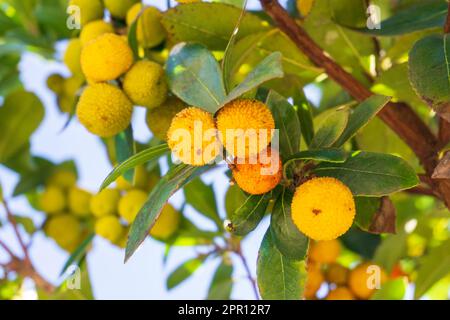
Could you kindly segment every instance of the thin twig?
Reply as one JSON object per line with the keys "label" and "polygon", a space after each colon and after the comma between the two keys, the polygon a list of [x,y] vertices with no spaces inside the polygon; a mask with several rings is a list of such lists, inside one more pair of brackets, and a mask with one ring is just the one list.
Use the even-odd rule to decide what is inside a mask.
{"label": "thin twig", "polygon": [[0,241],[0,247],[2,247],[8,254],[11,258],[14,258],[15,256],[11,249],[1,240]]}
{"label": "thin twig", "polygon": [[438,197],[433,190],[425,187],[421,187],[419,186],[414,188],[406,190],[407,193],[419,195],[425,195],[429,196]]}
{"label": "thin twig", "polygon": [[237,254],[241,261],[246,271],[247,275],[247,277],[251,283],[251,284],[256,300],[259,300],[259,294],[257,285],[255,280],[252,275],[247,261],[245,257],[242,252],[241,248],[238,248],[240,249],[233,251]]}
{"label": "thin twig", "polygon": [[24,254],[25,259],[25,263],[26,262],[31,264],[30,256],[29,255],[28,248],[23,239],[21,234],[16,220],[9,207],[9,206],[6,201],[3,201],[3,205],[6,211],[8,220],[11,224],[13,228],[15,234]]}

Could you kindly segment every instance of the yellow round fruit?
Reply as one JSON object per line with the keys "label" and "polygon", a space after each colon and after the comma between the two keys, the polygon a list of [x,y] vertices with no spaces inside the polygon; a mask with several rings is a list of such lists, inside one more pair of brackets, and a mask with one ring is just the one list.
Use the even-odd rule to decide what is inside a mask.
{"label": "yellow round fruit", "polygon": [[77,216],[84,217],[90,215],[90,202],[92,195],[87,191],[77,187],[73,187],[69,190],[68,197],[68,203],[70,212]]}
{"label": "yellow round fruit", "polygon": [[99,218],[95,223],[95,233],[101,237],[108,240],[113,243],[120,239],[123,234],[125,229],[122,225],[120,221],[119,217],[110,215]]}
{"label": "yellow round fruit", "polygon": [[84,26],[80,34],[80,39],[82,46],[87,45],[90,41],[94,40],[100,36],[107,33],[114,33],[114,29],[112,25],[108,23],[103,20],[98,20],[90,22],[85,26]]}
{"label": "yellow round fruit", "polygon": [[376,265],[369,262],[366,262],[359,265],[351,271],[349,276],[348,285],[351,290],[355,296],[361,299],[368,299],[371,297],[375,290],[380,288],[383,283],[387,281],[387,276],[384,270],[380,267]]}
{"label": "yellow round fruit", "polygon": [[194,107],[190,107],[184,109],[175,116],[172,121],[168,133],[167,142],[174,155],[183,163],[195,166],[201,166],[211,162],[219,155],[220,147],[217,139],[215,123],[211,114],[199,108]]}
{"label": "yellow round fruit", "polygon": [[321,286],[324,281],[324,277],[320,269],[320,265],[309,264],[308,267],[307,277],[304,291],[304,295],[306,299],[315,299],[317,291],[319,290]]}
{"label": "yellow round fruit", "polygon": [[63,90],[64,86],[63,88],[64,80],[65,80],[63,76],[59,74],[51,74],[47,79],[46,83],[48,88],[49,89],[55,93],[58,94],[62,94]]}
{"label": "yellow round fruit", "polygon": [[65,209],[67,204],[66,200],[66,196],[64,192],[61,188],[54,186],[47,186],[43,193],[40,195],[39,202],[39,206],[42,211],[48,214],[55,214],[59,213]]}
{"label": "yellow round fruit", "polygon": [[111,14],[112,16],[116,18],[123,19],[125,18],[129,9],[135,4],[141,1],[139,0],[104,0],[104,4],[106,8]]}
{"label": "yellow round fruit", "polygon": [[81,57],[82,45],[80,39],[76,38],[74,38],[69,41],[68,45],[64,54],[63,60],[65,64],[68,68],[73,74],[80,74],[82,70],[81,68],[80,57]]}
{"label": "yellow round fruit", "polygon": [[155,137],[162,141],[166,141],[167,137],[167,133],[170,127],[172,120],[176,115],[178,113],[188,106],[182,101],[174,96],[170,96],[162,105],[156,108],[148,110],[146,116],[146,122],[148,127]]}
{"label": "yellow round fruit", "polygon": [[319,263],[328,264],[332,263],[336,261],[340,253],[340,242],[337,240],[330,240],[328,241],[319,241],[312,244],[309,253],[309,258],[314,261]]}
{"label": "yellow round fruit", "polygon": [[263,151],[258,157],[255,163],[251,163],[251,159],[241,159],[236,158],[233,166],[232,167],[233,178],[241,189],[246,192],[254,195],[267,193],[276,187],[280,182],[282,178],[282,163],[277,151],[268,147],[267,152]]}
{"label": "yellow round fruit", "polygon": [[133,188],[133,185],[127,180],[122,176],[120,176],[120,177],[116,179],[116,186],[119,190],[124,191],[125,191],[129,190]]}
{"label": "yellow round fruit", "polygon": [[106,33],[89,42],[89,43],[84,46],[81,52],[81,66],[84,74],[89,82],[101,82],[114,80],[118,78],[123,74],[129,70],[133,62],[133,53],[126,40],[121,36],[111,33]]}
{"label": "yellow round fruit", "polygon": [[166,204],[156,222],[150,231],[150,235],[156,238],[161,240],[165,240],[171,237],[178,230],[181,220],[181,214],[174,208],[170,204]]}
{"label": "yellow round fruit", "polygon": [[355,298],[351,291],[348,288],[344,287],[337,287],[329,292],[326,298],[326,300],[355,300]]}
{"label": "yellow round fruit", "polygon": [[139,43],[143,48],[151,48],[156,46],[163,42],[166,37],[166,33],[164,28],[161,23],[162,14],[156,7],[150,6],[146,6],[144,7],[140,2],[131,7],[127,14],[126,20],[129,27],[135,22],[135,20],[138,18],[136,35]]}
{"label": "yellow round fruit", "polygon": [[317,241],[332,240],[337,238],[349,230],[352,224],[355,216],[355,204],[352,193],[348,187],[338,180],[330,177],[322,177],[318,178],[314,178],[304,183],[297,188],[292,201],[291,209],[293,221],[299,230],[309,237]]}
{"label": "yellow round fruit", "polygon": [[256,156],[268,146],[271,141],[275,124],[272,114],[268,107],[263,103],[256,100],[242,99],[237,99],[225,105],[217,114],[217,128],[219,132],[219,137],[226,150],[235,157],[240,158],[246,158]]}
{"label": "yellow round fruit", "polygon": [[101,0],[69,0],[69,6],[75,6],[79,8],[79,12],[70,12],[73,13],[80,13],[80,21],[82,26],[86,25],[88,22],[100,19],[102,19],[104,14],[104,9],[103,4]]}
{"label": "yellow round fruit", "polygon": [[146,192],[139,190],[136,189],[128,191],[119,201],[118,210],[119,214],[124,220],[130,224],[133,222],[140,210],[143,206],[147,200],[148,196]]}
{"label": "yellow round fruit", "polygon": [[333,283],[339,286],[344,285],[347,283],[349,274],[349,269],[337,263],[333,263],[328,266],[325,276],[326,280],[330,283]]}
{"label": "yellow round fruit", "polygon": [[59,168],[54,171],[46,181],[46,185],[59,187],[60,188],[64,189],[68,189],[72,187],[76,184],[77,180],[77,176],[76,175],[73,171],[61,168]]}
{"label": "yellow round fruit", "polygon": [[105,189],[97,194],[92,196],[90,202],[90,210],[95,217],[101,217],[110,215],[114,215],[117,211],[117,207],[120,199],[120,191],[116,189]]}
{"label": "yellow round fruit", "polygon": [[143,60],[134,64],[132,68],[125,75],[123,83],[123,88],[125,92],[134,104],[148,108],[154,108],[159,106],[167,99],[168,87],[165,77],[164,70],[161,65],[151,61]]}
{"label": "yellow round fruit", "polygon": [[296,0],[296,4],[298,12],[303,16],[301,17],[306,17],[309,13],[311,10],[314,3],[314,0]]}
{"label": "yellow round fruit", "polygon": [[102,137],[111,137],[125,130],[130,125],[133,108],[132,104],[124,93],[118,88],[112,85],[104,83],[89,85],[81,95],[77,107],[77,115],[81,123],[92,133]]}
{"label": "yellow round fruit", "polygon": [[60,247],[70,252],[75,250],[81,238],[82,234],[82,226],[79,220],[75,217],[69,214],[64,214],[52,217],[46,222],[44,228],[45,233],[51,238],[53,238]]}

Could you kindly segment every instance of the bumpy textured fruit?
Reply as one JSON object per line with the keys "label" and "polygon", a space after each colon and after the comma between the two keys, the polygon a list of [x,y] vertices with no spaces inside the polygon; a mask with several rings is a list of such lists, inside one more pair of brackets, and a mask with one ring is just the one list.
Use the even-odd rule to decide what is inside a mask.
{"label": "bumpy textured fruit", "polygon": [[108,240],[111,242],[115,242],[120,239],[124,232],[124,228],[121,224],[119,217],[110,215],[109,216],[105,216],[98,219],[95,223],[95,233],[103,238]]}
{"label": "bumpy textured fruit", "polygon": [[102,137],[111,137],[121,132],[127,128],[131,121],[133,106],[125,94],[118,88],[112,85],[104,83],[90,85],[86,88],[81,96],[77,106],[77,115],[81,123],[92,133]]}
{"label": "bumpy textured fruit", "polygon": [[62,94],[63,90],[64,77],[62,75],[58,74],[51,74],[47,79],[46,83],[48,88],[49,89],[55,93],[58,94]]}
{"label": "bumpy textured fruit", "polygon": [[148,198],[148,194],[143,191],[135,189],[129,191],[121,198],[119,202],[118,209],[119,214],[124,220],[130,224],[133,222],[139,211],[143,206]]}
{"label": "bumpy textured fruit", "polygon": [[316,264],[309,264],[308,267],[307,278],[304,291],[304,295],[306,299],[314,299],[318,290],[319,290],[321,286],[324,281],[324,277],[320,269],[320,266]]}
{"label": "bumpy textured fruit", "polygon": [[134,104],[150,108],[154,108],[159,106],[167,99],[168,87],[165,77],[164,70],[161,65],[151,61],[143,60],[134,64],[132,68],[125,75],[123,83],[123,88],[128,97],[131,99]]}
{"label": "bumpy textured fruit", "polygon": [[213,118],[211,114],[199,108],[194,107],[190,107],[184,109],[175,116],[172,121],[168,133],[167,141],[170,148],[175,156],[184,163],[190,165],[199,166],[204,165],[212,161],[218,156],[220,147],[217,138],[217,132]]}
{"label": "bumpy textured fruit", "polygon": [[65,209],[67,203],[66,200],[66,196],[64,192],[61,188],[54,186],[48,186],[40,196],[40,209],[44,212],[50,214],[54,214],[59,213]]}
{"label": "bumpy textured fruit", "polygon": [[326,177],[321,177],[312,179],[299,186],[296,190],[291,207],[293,221],[300,231],[309,237],[318,241],[335,239],[348,231],[352,224],[355,216],[355,203],[351,192],[349,188],[337,179]]}
{"label": "bumpy textured fruit", "polygon": [[320,241],[312,244],[309,254],[309,258],[314,261],[320,263],[328,264],[332,263],[336,261],[340,253],[340,242],[337,240],[331,240],[329,241]]}
{"label": "bumpy textured fruit", "polygon": [[70,212],[77,216],[84,217],[90,215],[90,210],[89,206],[92,195],[87,191],[77,187],[73,187],[69,190],[68,197],[68,203]]}
{"label": "bumpy textured fruit", "polygon": [[382,285],[387,280],[387,276],[384,270],[381,267],[373,268],[379,270],[379,273],[378,273],[369,267],[373,266],[377,266],[369,262],[367,262],[359,265],[351,271],[349,276],[348,285],[351,290],[355,296],[361,299],[369,299],[377,287],[377,281],[379,281],[378,285]]}
{"label": "bumpy textured fruit", "polygon": [[296,3],[297,9],[301,14],[304,17],[308,15],[311,10],[312,6],[313,6],[314,0],[297,0]]}
{"label": "bumpy textured fruit", "polygon": [[177,231],[181,221],[181,214],[174,208],[170,204],[166,204],[161,213],[159,217],[153,227],[151,228],[150,233],[152,236],[158,239],[165,240],[169,238]]}
{"label": "bumpy textured fruit", "polygon": [[141,1],[139,0],[104,0],[104,4],[106,8],[111,14],[112,16],[116,18],[123,19],[125,18],[129,9],[135,4]]}
{"label": "bumpy textured fruit", "polygon": [[268,107],[263,103],[256,100],[242,99],[237,99],[227,104],[218,112],[217,119],[217,127],[220,139],[226,150],[235,157],[244,158],[255,156],[265,149],[266,149],[271,140],[275,125],[273,117]]}
{"label": "bumpy textured fruit", "polygon": [[47,185],[59,187],[59,188],[68,189],[72,187],[76,184],[77,178],[76,174],[73,171],[61,168],[54,171],[47,180],[46,183]]}
{"label": "bumpy textured fruit", "polygon": [[337,263],[333,263],[328,266],[325,276],[326,279],[329,283],[333,283],[339,286],[340,285],[345,285],[347,282],[349,274],[349,269]]}
{"label": "bumpy textured fruit", "polygon": [[115,189],[104,189],[99,194],[93,195],[90,201],[90,210],[95,217],[101,217],[109,215],[113,215],[117,212],[117,208],[120,198],[120,194],[119,190]]}
{"label": "bumpy textured fruit", "polygon": [[80,34],[80,39],[82,46],[86,45],[86,44],[104,34],[109,33],[114,33],[114,29],[112,25],[108,23],[103,20],[97,20],[89,23],[85,26],[83,28]]}
{"label": "bumpy textured fruit", "polygon": [[82,227],[80,221],[75,217],[69,214],[63,214],[50,218],[46,223],[44,229],[45,233],[51,238],[53,238],[60,247],[70,252],[75,250],[81,238],[82,234]]}
{"label": "bumpy textured fruit", "polygon": [[126,18],[128,26],[131,26],[138,17],[139,16],[136,33],[138,41],[143,48],[150,48],[154,47],[158,45],[165,39],[166,35],[165,30],[161,23],[162,14],[156,7],[148,6],[143,7],[142,3],[138,3],[131,7],[127,14]]}
{"label": "bumpy textured fruit", "polygon": [[258,156],[256,163],[247,163],[251,160],[242,161],[245,163],[240,164],[237,158],[232,168],[233,178],[241,189],[250,194],[263,194],[268,192],[275,188],[282,179],[282,165],[281,160],[277,151],[270,148]]}
{"label": "bumpy textured fruit", "polygon": [[351,291],[348,288],[344,287],[339,287],[334,289],[329,292],[326,298],[326,300],[354,300],[355,298]]}
{"label": "bumpy textured fruit", "polygon": [[73,74],[80,74],[82,70],[81,67],[80,59],[82,50],[82,45],[80,39],[76,38],[70,40],[64,54],[63,60],[65,64],[68,68]]}
{"label": "bumpy textured fruit", "polygon": [[162,105],[156,108],[148,110],[146,116],[146,122],[148,127],[155,137],[162,141],[166,141],[167,137],[167,133],[170,127],[172,120],[176,115],[178,113],[188,106],[182,101],[174,96],[170,96]]}
{"label": "bumpy textured fruit", "polygon": [[104,9],[103,4],[101,0],[69,0],[69,6],[75,6],[79,7],[80,11],[79,10],[80,15],[81,25],[83,26],[87,24],[88,22],[100,19],[102,19],[104,14]]}
{"label": "bumpy textured fruit", "polygon": [[88,80],[91,82],[102,82],[116,79],[129,70],[133,62],[133,54],[131,49],[124,38],[118,35],[111,33],[106,33],[89,42],[89,43],[84,46],[81,52],[81,65],[83,72]]}

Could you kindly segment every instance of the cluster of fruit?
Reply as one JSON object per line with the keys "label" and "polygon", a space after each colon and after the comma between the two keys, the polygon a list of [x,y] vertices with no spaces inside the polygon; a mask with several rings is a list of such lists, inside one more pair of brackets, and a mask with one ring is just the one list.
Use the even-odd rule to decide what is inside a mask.
{"label": "cluster of fruit", "polygon": [[[77,179],[75,174],[71,171],[63,169],[56,170],[47,181],[44,189],[39,197],[39,209],[47,214],[47,218],[44,224],[44,230],[47,236],[55,240],[60,247],[69,252],[73,252],[89,234],[93,232],[117,246],[122,248],[125,246],[129,227],[148,198],[148,193],[154,186],[160,177],[149,172],[143,167],[137,167],[133,184],[121,176],[116,182],[116,188],[105,189],[97,194],[93,194],[76,186]],[[167,240],[177,231],[181,222],[181,214],[168,203],[162,212],[160,217],[149,233],[158,240]]]}
{"label": "cluster of fruit", "polygon": [[331,300],[356,300],[354,299],[366,300],[370,299],[373,295],[388,279],[386,272],[380,267],[368,261],[360,263],[351,269],[339,263],[338,258],[341,252],[341,246],[339,240],[332,240],[328,241],[320,241],[312,244],[309,251],[307,270],[307,277],[304,295],[306,299],[318,299],[317,294],[324,284],[328,287],[328,293],[324,299]]}

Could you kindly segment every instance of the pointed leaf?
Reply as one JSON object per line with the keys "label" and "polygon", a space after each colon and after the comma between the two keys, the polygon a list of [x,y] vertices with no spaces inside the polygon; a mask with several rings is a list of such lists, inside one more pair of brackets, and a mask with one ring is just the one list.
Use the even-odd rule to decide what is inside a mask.
{"label": "pointed leaf", "polygon": [[[114,137],[116,157],[117,161],[119,164],[123,162],[132,157],[135,153],[135,146],[132,126],[131,128],[131,124],[128,128]],[[133,170],[129,170],[123,174],[126,180],[132,183],[134,174]]]}
{"label": "pointed leaf", "polygon": [[84,239],[80,245],[75,250],[70,256],[64,265],[60,273],[60,275],[62,275],[66,272],[68,268],[74,264],[78,264],[85,256],[87,251],[95,236],[94,232]]}
{"label": "pointed leaf", "polygon": [[316,149],[329,147],[333,145],[343,133],[348,123],[349,113],[349,108],[345,107],[341,107],[327,111],[320,115],[320,120],[321,124],[317,125],[318,128],[311,142],[310,147],[312,149]]}
{"label": "pointed leaf", "polygon": [[229,300],[231,295],[233,283],[232,275],[233,273],[233,266],[230,260],[224,258],[223,260],[216,270],[209,288],[207,299],[210,300]]}
{"label": "pointed leaf", "polygon": [[196,178],[184,188],[184,192],[187,202],[195,209],[216,223],[216,224],[220,229],[222,226],[222,221],[219,216],[217,209],[217,206],[214,193],[212,186],[206,185],[200,178]]}
{"label": "pointed leaf", "polygon": [[191,276],[203,263],[208,256],[198,256],[200,257],[193,258],[185,262],[174,270],[169,276],[166,283],[168,290],[172,289],[180,284]]}

